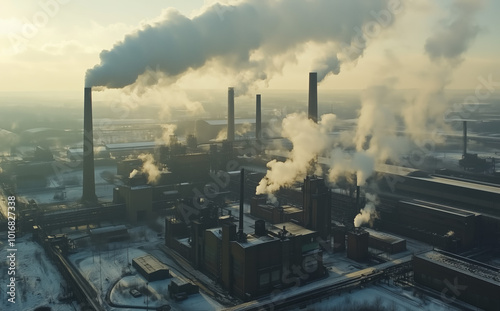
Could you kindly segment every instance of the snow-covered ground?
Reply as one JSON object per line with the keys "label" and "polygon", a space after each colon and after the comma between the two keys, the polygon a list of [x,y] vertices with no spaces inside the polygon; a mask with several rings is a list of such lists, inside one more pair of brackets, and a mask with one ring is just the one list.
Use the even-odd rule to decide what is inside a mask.
{"label": "snow-covered ground", "polygon": [[420,311],[434,311],[457,310],[457,309],[439,300],[425,296],[420,298],[410,290],[405,290],[401,287],[386,285],[379,285],[353,291],[349,293],[343,293],[340,295],[331,297],[322,301],[309,305],[304,308],[297,308],[292,310],[295,311],[303,310],[310,311],[358,310],[362,306],[367,306],[383,305],[387,310]]}
{"label": "snow-covered ground", "polygon": [[61,311],[74,310],[73,306],[67,303],[61,303],[58,298],[64,295],[66,284],[55,266],[46,255],[42,247],[37,243],[31,240],[31,236],[27,235],[17,238],[15,248],[17,249],[16,256],[16,295],[15,304],[9,303],[7,293],[8,277],[7,244],[6,246],[7,239],[6,232],[0,235],[0,277],[2,289],[0,293],[0,310],[17,310],[21,311],[30,310],[40,306],[47,306],[51,307],[53,311]]}
{"label": "snow-covered ground", "polygon": [[[75,169],[71,171],[65,172],[60,176],[58,175],[52,175],[47,177],[47,187],[43,189],[18,189],[17,195],[25,197],[28,199],[33,199],[40,204],[48,204],[70,202],[76,202],[81,198],[82,192],[82,181],[83,171],[80,169]],[[113,188],[116,186],[101,177],[106,174],[116,174],[116,166],[96,166],[95,171],[96,194],[100,201],[112,201]],[[66,198],[63,200],[55,200],[53,195],[61,191],[58,187],[65,187]]]}
{"label": "snow-covered ground", "polygon": [[[90,245],[86,239],[81,240],[77,243],[82,245],[75,254],[68,256],[71,262],[100,294],[101,301],[105,300],[108,293],[110,302],[116,305],[144,307],[158,307],[164,305],[170,305],[173,310],[220,310],[224,308],[215,301],[202,293],[190,295],[188,299],[177,303],[168,297],[168,286],[172,278],[148,283],[131,265],[132,259],[150,253],[168,266],[173,277],[187,278],[176,268],[176,264],[157,248],[157,244],[162,242],[157,233],[146,227],[136,227],[128,230],[132,239],[124,241],[111,243],[101,247]],[[135,298],[129,293],[132,288],[144,293],[148,292],[150,294]],[[127,310],[121,308],[115,310]]]}

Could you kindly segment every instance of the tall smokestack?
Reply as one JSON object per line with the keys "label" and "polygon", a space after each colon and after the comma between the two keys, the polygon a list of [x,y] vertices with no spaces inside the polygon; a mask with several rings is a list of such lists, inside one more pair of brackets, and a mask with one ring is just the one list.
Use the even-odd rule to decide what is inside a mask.
{"label": "tall smokestack", "polygon": [[315,72],[310,72],[309,75],[309,94],[308,111],[308,115],[309,119],[310,119],[317,123],[318,119],[318,108],[317,87],[317,73]]}
{"label": "tall smokestack", "polygon": [[360,186],[357,186],[356,189],[356,208],[357,210],[360,206]]}
{"label": "tall smokestack", "polygon": [[244,236],[243,227],[244,207],[244,182],[245,178],[244,169],[242,168],[240,172],[240,197],[239,216],[238,240],[244,240],[247,238]]}
{"label": "tall smokestack", "polygon": [[258,142],[261,138],[261,131],[262,127],[261,120],[261,94],[257,94],[256,97],[256,139]]}
{"label": "tall smokestack", "polygon": [[234,88],[229,86],[228,91],[228,117],[227,136],[227,140],[230,141],[234,141],[235,129],[235,125],[234,104]]}
{"label": "tall smokestack", "polygon": [[97,203],[97,198],[95,192],[95,183],[94,160],[93,135],[92,105],[92,90],[89,86],[84,89],[84,123],[83,146],[83,188],[82,203],[87,204],[93,204]]}
{"label": "tall smokestack", "polygon": [[467,121],[463,121],[463,154],[464,158],[467,153]]}

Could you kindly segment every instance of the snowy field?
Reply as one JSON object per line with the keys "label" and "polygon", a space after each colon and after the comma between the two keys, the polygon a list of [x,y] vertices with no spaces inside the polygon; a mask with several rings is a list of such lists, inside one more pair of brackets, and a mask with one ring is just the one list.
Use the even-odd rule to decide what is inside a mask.
{"label": "snowy field", "polygon": [[[176,302],[168,296],[168,286],[173,278],[148,283],[131,265],[132,259],[148,254],[152,254],[169,267],[171,275],[187,280],[177,268],[176,264],[158,249],[156,245],[163,242],[156,233],[147,227],[138,227],[129,229],[131,239],[126,241],[110,243],[104,246],[91,246],[87,238],[78,243],[82,245],[78,252],[69,256],[71,262],[100,294],[100,299],[111,305],[110,310],[128,310],[125,306],[144,307],[157,307],[170,304],[172,310],[201,311],[220,310],[224,307],[202,293],[191,295],[184,301]],[[130,289],[135,289],[142,293],[142,296],[135,298],[130,294]]]}
{"label": "snowy field", "polygon": [[7,279],[8,275],[7,248],[6,242],[8,237],[3,232],[0,236],[0,269],[2,290],[0,293],[0,310],[17,310],[21,311],[32,310],[40,306],[47,306],[51,307],[53,311],[62,311],[75,310],[73,306],[69,304],[58,301],[64,294],[66,285],[55,265],[50,262],[43,249],[38,243],[32,241],[30,234],[16,239],[16,293],[15,304],[9,303],[6,289],[8,284]]}
{"label": "snowy field", "polygon": [[303,308],[296,308],[291,311],[338,311],[365,310],[375,310],[374,307],[380,307],[378,310],[397,311],[436,311],[459,310],[448,305],[444,302],[433,298],[426,297],[419,297],[410,290],[403,290],[403,288],[389,285],[379,285],[353,291],[350,293],[343,293],[338,296],[333,296],[320,302],[315,303]]}

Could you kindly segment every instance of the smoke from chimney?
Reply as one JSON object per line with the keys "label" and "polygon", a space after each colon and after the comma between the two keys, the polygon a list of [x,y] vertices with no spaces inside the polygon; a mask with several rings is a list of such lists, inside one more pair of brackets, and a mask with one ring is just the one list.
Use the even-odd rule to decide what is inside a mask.
{"label": "smoke from chimney", "polygon": [[[345,0],[277,1],[245,0],[233,5],[225,5],[215,4],[191,19],[172,9],[165,10],[161,20],[128,35],[109,50],[103,50],[100,54],[100,63],[87,71],[85,86],[100,86],[108,88],[121,88],[136,83],[151,85],[158,83],[158,77],[150,72],[161,74],[173,82],[188,72],[208,66],[218,69],[222,67],[227,74],[233,76],[238,91],[245,92],[249,85],[257,81],[268,81],[274,74],[282,72],[283,67],[289,60],[284,61],[283,55],[297,52],[308,42],[328,49],[328,57],[318,57],[314,65],[320,70],[323,77],[330,73],[339,74],[341,61],[331,62],[332,59],[341,59],[345,62],[355,62],[365,51],[367,39],[358,31],[374,21],[373,15],[386,10],[390,6],[391,0]],[[147,74],[148,79],[138,79],[142,74]],[[386,28],[390,27],[394,21],[392,18]]]}
{"label": "smoke from chimney", "polygon": [[360,210],[359,214],[355,217],[354,221],[354,225],[355,227],[359,227],[364,224],[368,223],[370,227],[374,225],[373,224],[374,220],[378,218],[378,215],[376,211],[376,207],[379,203],[378,197],[376,195],[367,193],[365,196],[366,196],[366,203],[363,209]]}
{"label": "smoke from chimney", "polygon": [[82,203],[90,205],[97,203],[97,198],[95,192],[95,181],[94,158],[93,133],[92,106],[92,89],[87,86],[84,90],[84,122],[83,145],[83,186]]}
{"label": "smoke from chimney", "polygon": [[235,122],[234,101],[234,88],[229,86],[228,91],[228,115],[227,136],[227,140],[230,141],[234,141],[235,135]]}

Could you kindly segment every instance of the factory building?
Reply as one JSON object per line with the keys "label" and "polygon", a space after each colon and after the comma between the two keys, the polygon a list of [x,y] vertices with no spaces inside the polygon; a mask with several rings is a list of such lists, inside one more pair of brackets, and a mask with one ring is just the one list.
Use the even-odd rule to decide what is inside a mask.
{"label": "factory building", "polygon": [[[274,224],[279,222],[292,221],[302,225],[307,228],[318,232],[321,238],[325,239],[331,234],[331,195],[329,190],[322,178],[308,176],[304,181],[302,192],[302,209],[293,206],[287,205],[276,206],[271,204],[266,204],[266,197],[254,197],[251,202],[251,214],[256,217],[263,219]],[[295,191],[289,190],[285,193],[298,193]]]}
{"label": "factory building", "polygon": [[489,266],[479,262],[449,253],[431,251],[426,253],[413,256],[414,278],[416,282],[433,289],[441,293],[441,297],[446,301],[461,300],[484,310],[500,310],[500,268]]}
{"label": "factory building", "polygon": [[369,254],[368,250],[369,244],[369,233],[361,228],[357,228],[348,232],[347,233],[347,258],[357,261],[364,261],[368,260]]}
{"label": "factory building", "polygon": [[[237,239],[236,226],[232,224],[228,224],[221,227],[207,230],[205,236],[205,270],[213,277],[221,281],[224,287],[241,299],[247,300],[270,292],[276,288],[295,284],[300,273],[307,273],[307,281],[323,276],[325,272],[322,263],[322,252],[316,240],[317,232],[305,228],[290,222],[273,225],[266,230],[256,223],[256,233],[247,236],[245,240]],[[305,268],[307,272],[297,271]]]}
{"label": "factory building", "polygon": [[389,234],[369,229],[365,229],[369,234],[369,239],[368,244],[370,248],[372,248],[383,251],[390,254],[394,254],[406,251],[406,240]]}
{"label": "factory building", "polygon": [[409,237],[417,239],[442,248],[454,251],[461,251],[469,249],[474,246],[476,239],[476,233],[478,218],[477,214],[445,205],[419,200],[409,199],[407,200],[399,200],[390,207],[384,206],[380,206],[379,211],[381,221],[381,225],[384,229],[393,231]]}
{"label": "factory building", "polygon": [[284,222],[296,222],[302,224],[303,222],[303,210],[295,206],[287,205],[276,206],[272,204],[266,204],[266,197],[254,197],[251,201],[251,215],[258,218],[269,222],[273,224]]}
{"label": "factory building", "polygon": [[303,222],[305,227],[317,231],[320,237],[325,239],[331,234],[331,196],[330,191],[322,178],[308,176],[304,181],[303,196]]}
{"label": "factory building", "polygon": [[134,224],[150,219],[152,217],[153,197],[153,188],[148,185],[138,185],[136,186],[122,186],[115,188],[113,196],[114,196],[113,201],[119,203],[125,203],[126,209],[126,216],[129,221]]}
{"label": "factory building", "polygon": [[151,282],[165,279],[170,277],[169,270],[167,266],[161,262],[155,257],[152,255],[146,255],[144,256],[137,257],[132,260],[132,266],[149,282]]}

